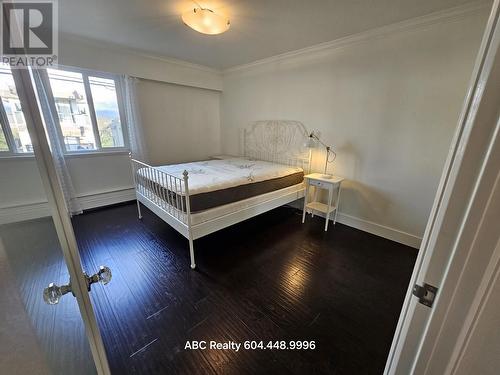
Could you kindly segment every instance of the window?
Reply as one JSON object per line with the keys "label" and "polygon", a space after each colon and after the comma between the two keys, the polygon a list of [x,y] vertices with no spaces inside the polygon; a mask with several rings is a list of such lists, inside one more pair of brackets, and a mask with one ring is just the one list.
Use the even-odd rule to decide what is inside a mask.
{"label": "window", "polygon": [[113,80],[96,77],[89,77],[91,91],[95,109],[99,134],[101,142],[101,147],[105,148],[110,147],[124,147],[123,133],[120,118],[118,103],[116,92],[115,82]]}
{"label": "window", "polygon": [[67,152],[83,152],[124,148],[126,144],[123,130],[117,91],[117,82],[114,78],[92,73],[64,70],[47,69],[48,78],[57,113],[62,140]]}
{"label": "window", "polygon": [[9,149],[5,136],[5,135],[1,127],[0,130],[0,152],[4,151],[9,151]]}
{"label": "window", "polygon": [[66,151],[76,151],[95,150],[98,148],[91,118],[82,74],[73,72],[49,69],[47,71],[54,101],[59,120],[59,125]]}
{"label": "window", "polygon": [[31,153],[33,149],[31,141],[26,124],[12,74],[8,66],[2,64],[0,67],[0,121],[1,125],[0,134],[0,153]]}
{"label": "window", "polygon": [[[108,74],[70,68],[66,69],[47,69],[45,77],[42,81],[49,98],[54,104],[51,109],[58,120],[57,129],[61,143],[67,153],[74,153],[117,150],[124,149],[128,145],[127,136],[124,132],[122,109],[119,92],[119,82],[115,76]],[[5,65],[0,65],[0,154],[5,153],[12,154],[31,153],[33,149],[10,68]]]}

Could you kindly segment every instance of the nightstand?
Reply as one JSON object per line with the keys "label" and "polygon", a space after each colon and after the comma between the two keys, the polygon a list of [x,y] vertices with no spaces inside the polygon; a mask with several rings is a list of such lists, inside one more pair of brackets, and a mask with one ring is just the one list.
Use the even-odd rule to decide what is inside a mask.
{"label": "nightstand", "polygon": [[[314,173],[304,176],[306,187],[303,212],[302,223],[305,222],[306,211],[310,211],[313,216],[315,211],[324,213],[326,217],[325,226],[325,230],[327,232],[330,215],[333,211],[334,215],[334,225],[336,222],[337,214],[337,210],[340,200],[341,184],[344,178],[336,176],[332,176],[331,178],[325,178],[321,173]],[[327,205],[318,201],[318,193],[320,189],[328,190],[328,198]],[[311,187],[314,187],[314,197],[312,202],[308,202],[309,191]],[[336,198],[333,200],[334,193],[336,193]]]}

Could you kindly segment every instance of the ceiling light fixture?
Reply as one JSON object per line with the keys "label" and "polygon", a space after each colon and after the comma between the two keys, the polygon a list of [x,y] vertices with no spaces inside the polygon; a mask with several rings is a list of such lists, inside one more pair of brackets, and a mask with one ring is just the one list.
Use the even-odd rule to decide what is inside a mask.
{"label": "ceiling light fixture", "polygon": [[194,8],[192,11],[182,14],[182,19],[185,24],[195,30],[201,33],[206,34],[213,35],[220,34],[228,30],[230,26],[230,20],[226,17],[222,15],[217,14],[210,9],[204,8]]}

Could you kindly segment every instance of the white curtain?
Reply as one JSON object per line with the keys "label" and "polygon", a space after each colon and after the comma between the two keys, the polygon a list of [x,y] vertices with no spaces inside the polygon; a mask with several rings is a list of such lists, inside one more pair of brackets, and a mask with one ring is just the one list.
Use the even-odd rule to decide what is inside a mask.
{"label": "white curtain", "polygon": [[46,71],[33,69],[33,75],[44,120],[46,131],[49,141],[52,155],[59,181],[63,191],[66,203],[67,209],[70,215],[80,214],[83,212],[81,204],[77,198],[64,155],[64,145],[60,142],[58,133],[59,121],[55,107],[50,99],[51,95],[48,91],[44,82],[48,83]]}
{"label": "white curtain", "polygon": [[144,138],[143,129],[138,107],[137,90],[137,86],[139,82],[139,78],[123,75],[120,78],[121,84],[122,96],[124,103],[125,115],[125,119],[129,136],[130,145],[130,149],[133,158],[145,162],[149,162]]}

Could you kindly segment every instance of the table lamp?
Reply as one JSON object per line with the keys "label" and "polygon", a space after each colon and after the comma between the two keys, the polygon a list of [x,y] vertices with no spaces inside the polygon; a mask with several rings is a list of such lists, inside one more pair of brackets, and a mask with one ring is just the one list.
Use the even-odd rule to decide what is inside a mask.
{"label": "table lamp", "polygon": [[325,161],[324,174],[320,177],[324,178],[328,178],[328,179],[333,177],[332,175],[327,173],[327,171],[328,163],[332,163],[336,158],[336,153],[332,150],[330,146],[326,145],[325,143],[321,141],[319,135],[317,134],[313,131],[309,135],[307,140],[304,146],[311,149],[315,147],[317,142],[324,146],[326,150],[326,156]]}

